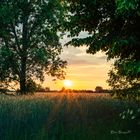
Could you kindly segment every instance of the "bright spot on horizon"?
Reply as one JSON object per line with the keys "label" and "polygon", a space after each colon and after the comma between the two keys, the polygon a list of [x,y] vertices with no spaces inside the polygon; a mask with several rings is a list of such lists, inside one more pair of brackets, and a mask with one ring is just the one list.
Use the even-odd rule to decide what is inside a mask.
{"label": "bright spot on horizon", "polygon": [[64,80],[64,87],[69,88],[72,86],[72,81],[70,80]]}

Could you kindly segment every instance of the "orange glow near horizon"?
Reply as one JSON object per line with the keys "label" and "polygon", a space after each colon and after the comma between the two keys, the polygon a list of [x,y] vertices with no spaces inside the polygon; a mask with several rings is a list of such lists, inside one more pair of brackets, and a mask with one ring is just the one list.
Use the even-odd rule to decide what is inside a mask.
{"label": "orange glow near horizon", "polygon": [[106,82],[109,77],[108,78],[108,73],[111,68],[111,64],[114,63],[114,60],[108,62],[107,60],[106,62],[106,56],[104,53],[100,52],[96,53],[95,55],[91,55],[86,53],[86,46],[84,47],[78,47],[76,48],[71,46],[69,47],[64,47],[63,54],[62,52],[61,57],[62,59],[67,61],[68,63],[67,69],[65,70],[66,72],[66,80],[70,79],[68,80],[72,81],[65,84],[64,83],[65,80],[60,80],[58,79],[54,81],[52,79],[54,78],[49,77],[49,78],[46,76],[44,84],[45,87],[50,87],[50,89],[55,90],[60,90],[64,87],[67,89],[87,90],[95,90],[96,86],[100,86],[104,88],[105,89],[109,89],[108,83]]}

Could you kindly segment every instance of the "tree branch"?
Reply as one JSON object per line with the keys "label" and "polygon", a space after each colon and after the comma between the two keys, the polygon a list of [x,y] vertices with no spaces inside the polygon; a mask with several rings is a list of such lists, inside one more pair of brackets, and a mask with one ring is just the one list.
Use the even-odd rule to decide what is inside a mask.
{"label": "tree branch", "polygon": [[12,31],[13,31],[15,39],[15,42],[17,46],[19,53],[21,51],[20,44],[18,40],[17,34],[14,26],[13,22],[11,22]]}

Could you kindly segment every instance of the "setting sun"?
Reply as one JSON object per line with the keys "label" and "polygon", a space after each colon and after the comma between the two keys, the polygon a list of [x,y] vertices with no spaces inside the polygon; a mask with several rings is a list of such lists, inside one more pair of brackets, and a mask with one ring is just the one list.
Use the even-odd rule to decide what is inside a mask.
{"label": "setting sun", "polygon": [[72,85],[72,81],[70,80],[64,80],[64,86],[67,87],[71,87]]}

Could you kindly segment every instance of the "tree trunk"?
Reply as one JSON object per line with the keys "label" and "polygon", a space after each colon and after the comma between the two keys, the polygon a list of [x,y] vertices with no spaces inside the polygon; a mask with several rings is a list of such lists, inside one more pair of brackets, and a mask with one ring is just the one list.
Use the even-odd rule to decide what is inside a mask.
{"label": "tree trunk", "polygon": [[26,94],[27,93],[26,86],[26,57],[22,57],[24,58],[21,58],[21,65],[20,78],[20,90],[21,94]]}
{"label": "tree trunk", "polygon": [[28,14],[27,16],[26,11],[22,11],[24,12],[23,19],[23,23],[22,38],[22,43],[21,58],[21,63],[20,78],[20,90],[21,94],[25,94],[29,91],[26,90],[26,78],[27,80],[26,73],[27,58],[27,52],[28,40],[29,42],[28,37]]}

